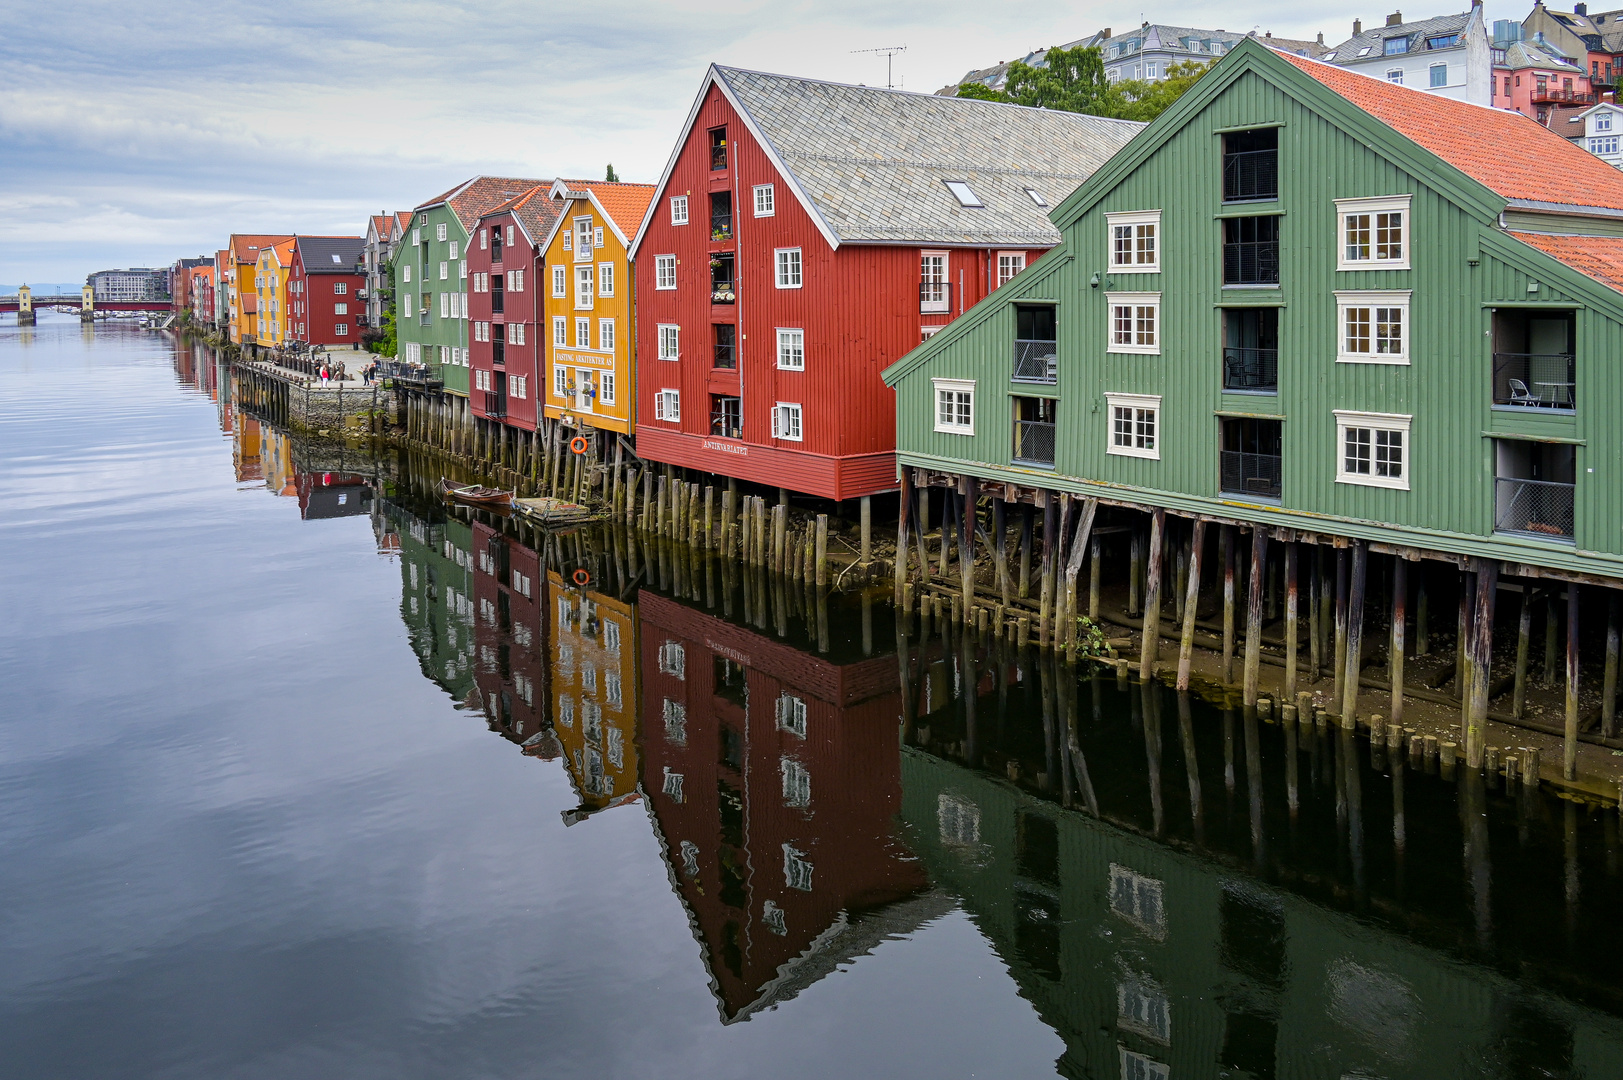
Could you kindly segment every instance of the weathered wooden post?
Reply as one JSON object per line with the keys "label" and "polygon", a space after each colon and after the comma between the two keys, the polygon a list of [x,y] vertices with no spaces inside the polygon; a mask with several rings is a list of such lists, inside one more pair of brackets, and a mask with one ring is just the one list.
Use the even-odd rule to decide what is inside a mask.
{"label": "weathered wooden post", "polygon": [[[1567,781],[1576,780],[1576,768],[1578,733],[1579,689],[1579,650],[1578,646],[1579,614],[1579,585],[1569,581],[1566,592],[1567,601],[1566,622],[1566,655],[1565,718],[1563,752],[1563,776]],[[1483,683],[1487,681],[1485,673],[1481,676]]]}
{"label": "weathered wooden post", "polygon": [[1100,617],[1101,567],[1102,542],[1099,537],[1093,537],[1090,542],[1089,576],[1089,609],[1088,616],[1091,621],[1097,623]]}
{"label": "weathered wooden post", "polygon": [[1222,676],[1225,684],[1232,684],[1233,680],[1235,601],[1235,526],[1224,523],[1220,533],[1220,557],[1223,564],[1223,626],[1222,649]]}
{"label": "weathered wooden post", "polygon": [[1333,659],[1334,676],[1332,701],[1338,708],[1343,701],[1345,690],[1346,658],[1346,645],[1348,624],[1347,613],[1347,549],[1338,547],[1334,554],[1335,567],[1334,628]]}
{"label": "weathered wooden post", "polygon": [[1247,618],[1242,697],[1243,703],[1249,708],[1255,708],[1258,699],[1260,676],[1260,658],[1266,566],[1267,528],[1258,522],[1252,527],[1251,556],[1247,611]]}
{"label": "weathered wooden post", "polygon": [[1616,734],[1616,710],[1620,644],[1619,599],[1615,589],[1607,591],[1607,620],[1603,677],[1601,729],[1603,736],[1610,738]]}
{"label": "weathered wooden post", "polygon": [[1056,516],[1054,493],[1045,490],[1041,493],[1044,514],[1043,527],[1043,548],[1041,570],[1039,629],[1039,648],[1047,648],[1050,641],[1050,618],[1052,611],[1054,583],[1054,562],[1056,531]]}
{"label": "weathered wooden post", "polygon": [[1022,520],[1020,540],[1018,596],[1022,599],[1029,599],[1033,521],[1033,507],[1027,504],[1022,506]]}
{"label": "weathered wooden post", "polygon": [[1353,540],[1351,557],[1351,578],[1348,594],[1346,621],[1346,642],[1344,661],[1344,693],[1341,703],[1342,712],[1341,725],[1344,730],[1354,730],[1356,726],[1356,711],[1361,669],[1361,646],[1364,616],[1363,610],[1367,567],[1367,546],[1364,540]]}
{"label": "weathered wooden post", "polygon": [[1059,527],[1054,566],[1054,611],[1053,615],[1054,643],[1056,649],[1062,645],[1065,614],[1065,595],[1062,576],[1067,556],[1073,500],[1069,493],[1060,493]]}
{"label": "weathered wooden post", "polygon": [[1142,635],[1139,678],[1145,682],[1151,677],[1153,665],[1158,656],[1161,607],[1161,582],[1163,563],[1163,546],[1166,527],[1166,513],[1164,508],[1157,507],[1152,510]]}
{"label": "weathered wooden post", "polygon": [[929,528],[929,487],[920,485],[917,492],[918,506],[918,516],[912,530],[915,536],[918,550],[921,583],[927,584],[931,577],[930,562],[928,556],[926,536]]}
{"label": "weathered wooden post", "polygon": [[[1176,688],[1181,694],[1188,690],[1194,636],[1199,597],[1204,540],[1205,520],[1197,517],[1193,523],[1188,574],[1181,634]],[[1184,698],[1180,698],[1180,708],[1184,707]]]}
{"label": "weathered wooden post", "polygon": [[1284,562],[1285,586],[1285,619],[1286,669],[1283,687],[1283,700],[1289,702],[1295,699],[1298,680],[1299,632],[1298,602],[1299,596],[1299,565],[1300,543],[1293,541],[1286,544]]}
{"label": "weathered wooden post", "polygon": [[1093,525],[1097,510],[1097,499],[1089,498],[1084,500],[1080,521],[1071,548],[1065,571],[1065,594],[1068,598],[1067,603],[1068,618],[1063,638],[1071,647],[1071,658],[1074,659],[1074,652],[1077,635],[1076,600],[1076,582],[1083,556],[1091,545]]}
{"label": "weathered wooden post", "polygon": [[952,534],[956,527],[957,512],[955,487],[943,487],[943,503],[941,520],[939,529],[940,549],[938,568],[941,578],[946,581],[951,560],[952,544]]}
{"label": "weathered wooden post", "polygon": [[1131,616],[1140,614],[1140,586],[1142,567],[1142,550],[1138,531],[1135,525],[1129,533],[1129,593],[1127,614]]}
{"label": "weathered wooden post", "polygon": [[[1466,755],[1468,767],[1474,770],[1482,769],[1490,682],[1491,656],[1494,607],[1497,591],[1498,562],[1491,559],[1473,559],[1475,574],[1475,606],[1476,622],[1472,630],[1470,651],[1465,669],[1469,675],[1469,696],[1465,727]],[[1569,730],[1576,740],[1575,716],[1569,720]]]}
{"label": "weathered wooden post", "polygon": [[1556,609],[1557,592],[1553,587],[1545,592],[1546,608],[1546,616],[1544,638],[1544,651],[1543,684],[1547,687],[1557,686],[1558,642],[1558,615]]}
{"label": "weathered wooden post", "polygon": [[1403,700],[1407,594],[1407,563],[1402,554],[1393,555],[1391,634],[1389,648],[1389,678],[1391,689],[1390,715],[1392,723],[1401,723],[1403,715]]}
{"label": "weathered wooden post", "polygon": [[903,610],[904,590],[908,569],[909,518],[913,500],[913,490],[911,470],[903,468],[901,472],[897,538],[893,588],[893,601],[898,611]]}
{"label": "weathered wooden post", "polygon": [[772,565],[773,571],[780,575],[784,572],[787,549],[787,503],[780,502],[772,508],[772,534],[773,538]]}
{"label": "weathered wooden post", "polygon": [[1535,591],[1529,582],[1523,581],[1518,617],[1518,632],[1513,687],[1512,714],[1517,720],[1524,717],[1532,618],[1532,606],[1535,599]]}
{"label": "weathered wooden post", "polygon": [[958,533],[959,555],[963,612],[966,622],[971,618],[974,596],[976,505],[978,496],[978,483],[974,477],[963,477],[960,495],[960,517]]}
{"label": "weathered wooden post", "polygon": [[1423,561],[1416,564],[1415,633],[1414,649],[1417,657],[1429,654],[1429,635],[1430,628],[1429,597],[1427,583],[1429,577]]}
{"label": "weathered wooden post", "polygon": [[995,548],[994,554],[998,587],[1004,608],[1009,608],[1011,604],[1011,584],[1008,569],[1006,506],[1005,501],[1000,495],[992,500],[992,520]]}
{"label": "weathered wooden post", "polygon": [[714,485],[706,485],[704,492],[704,513],[703,517],[704,541],[704,547],[707,551],[716,549],[714,532],[715,522],[715,490]]}
{"label": "weathered wooden post", "polygon": [[[815,577],[819,592],[827,583],[827,549],[828,515],[818,514],[816,520],[815,561]],[[820,600],[819,615],[820,627],[826,622],[826,614]]]}
{"label": "weathered wooden post", "polygon": [[860,499],[860,561],[863,575],[866,577],[872,557],[872,514],[871,495],[863,495]]}

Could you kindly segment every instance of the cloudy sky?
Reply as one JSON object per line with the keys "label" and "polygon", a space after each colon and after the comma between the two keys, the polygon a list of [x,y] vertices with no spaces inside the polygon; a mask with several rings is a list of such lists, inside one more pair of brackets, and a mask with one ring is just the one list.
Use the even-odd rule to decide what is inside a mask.
{"label": "cloudy sky", "polygon": [[[819,78],[883,84],[885,58],[855,50],[902,45],[895,78],[908,89],[933,91],[968,70],[1091,33],[1151,21],[1340,41],[1350,34],[1352,18],[1378,22],[1386,11],[1338,1],[1312,6],[1293,0],[1182,0],[1150,10],[1140,3],[953,0],[625,2],[554,6],[493,0],[464,3],[282,0],[275,4],[185,0],[139,5],[58,0],[47,18],[10,19],[0,37],[0,282],[80,281],[89,271],[116,265],[155,265],[217,249],[231,231],[359,233],[368,213],[410,207],[474,173],[597,178],[611,161],[624,179],[656,180],[706,66],[711,61]],[[1489,6],[1489,18],[1524,16],[1503,1]],[[1459,1],[1410,18],[1463,8]]]}

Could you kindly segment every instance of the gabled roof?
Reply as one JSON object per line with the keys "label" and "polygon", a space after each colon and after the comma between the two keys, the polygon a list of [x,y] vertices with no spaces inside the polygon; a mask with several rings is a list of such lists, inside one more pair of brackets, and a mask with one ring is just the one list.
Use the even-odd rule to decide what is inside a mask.
{"label": "gabled roof", "polygon": [[364,237],[330,237],[300,236],[295,239],[306,274],[336,273],[353,274],[363,257],[365,242]]}
{"label": "gabled roof", "polygon": [[1248,36],[1257,39],[1261,43],[1276,50],[1320,59],[1331,51],[1330,47],[1326,46],[1321,32],[1317,40],[1293,39],[1277,37],[1269,33],[1259,35],[1253,30]]}
{"label": "gabled roof", "polygon": [[414,211],[419,212],[444,204],[448,206],[466,231],[471,231],[478,218],[495,206],[514,197],[539,184],[547,184],[548,180],[485,176],[477,176],[466,181],[456,187],[417,206]]}
{"label": "gabled roof", "polygon": [[482,221],[500,214],[510,214],[524,231],[531,244],[541,243],[552,227],[557,215],[557,209],[546,196],[547,189],[545,183],[536,183],[516,195],[492,207],[480,215],[478,220]]}
{"label": "gabled roof", "polygon": [[1463,33],[1471,21],[1472,13],[1468,12],[1395,25],[1374,27],[1346,40],[1328,51],[1323,59],[1335,64],[1370,62],[1381,59],[1384,55],[1385,41],[1391,38],[1408,38],[1408,53],[1426,52],[1426,38]]}
{"label": "gabled roof", "polygon": [[266,246],[288,240],[289,236],[274,234],[233,234],[230,239],[231,251],[237,263],[256,263],[260,249]]}
{"label": "gabled roof", "polygon": [[1349,70],[1287,54],[1279,55],[1344,98],[1507,200],[1530,203],[1623,210],[1623,173],[1520,113],[1476,105],[1401,86]]}
{"label": "gabled roof", "polygon": [[1623,237],[1571,236],[1509,232],[1511,236],[1543,252],[1616,291],[1623,292]]}
{"label": "gabled roof", "polygon": [[[1049,247],[1059,242],[1059,236],[1047,213],[1143,128],[1143,124],[1059,111],[803,79],[712,65],[708,72],[658,187],[664,189],[711,85],[720,89],[831,246],[852,243]],[[964,207],[945,185],[947,180],[966,182],[984,205]],[[652,203],[638,234],[638,243],[652,216]],[[1044,197],[1041,206],[1025,191],[1029,187]]]}
{"label": "gabled roof", "polygon": [[[648,211],[656,191],[655,185],[619,182],[564,180],[554,180],[549,191],[550,199],[557,208],[557,222],[552,226],[555,233],[566,214],[563,205],[566,200],[582,199],[590,201],[609,225],[623,246],[629,247],[631,238]],[[545,240],[550,244],[550,233]]]}
{"label": "gabled roof", "polygon": [[388,214],[371,215],[369,224],[373,233],[380,236],[387,236],[394,215]]}
{"label": "gabled roof", "polygon": [[1505,47],[1505,59],[1493,66],[1516,70],[1534,69],[1555,71],[1568,75],[1588,75],[1585,70],[1548,45],[1519,41]]}
{"label": "gabled roof", "polygon": [[263,245],[260,249],[261,258],[268,252],[276,264],[282,267],[290,266],[296,242],[296,237],[288,237],[271,244]]}

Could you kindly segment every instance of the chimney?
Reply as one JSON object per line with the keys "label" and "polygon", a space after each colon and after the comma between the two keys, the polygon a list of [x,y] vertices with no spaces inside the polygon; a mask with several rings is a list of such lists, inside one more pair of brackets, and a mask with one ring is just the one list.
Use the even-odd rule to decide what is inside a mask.
{"label": "chimney", "polygon": [[1324,44],[1324,37],[1323,32],[1319,32],[1317,35],[1316,41],[1318,45],[1323,46]]}
{"label": "chimney", "polygon": [[1396,11],[1387,17],[1385,26],[1392,27],[1403,24],[1403,17],[1401,11]]}
{"label": "chimney", "polygon": [[1574,6],[1574,13],[1579,16],[1586,17],[1587,19],[1587,3],[1576,3]]}
{"label": "chimney", "polygon": [[1353,25],[1352,36],[1356,37],[1362,34],[1361,20],[1355,19]]}

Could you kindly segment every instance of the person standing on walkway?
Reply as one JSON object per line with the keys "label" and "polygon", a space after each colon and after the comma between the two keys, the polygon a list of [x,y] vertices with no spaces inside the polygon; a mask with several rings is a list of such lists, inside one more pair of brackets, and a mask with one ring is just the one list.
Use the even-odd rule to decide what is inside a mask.
{"label": "person standing on walkway", "polygon": [[320,377],[322,381],[322,385],[325,387],[329,385],[330,372],[327,366],[324,363],[320,369]]}

